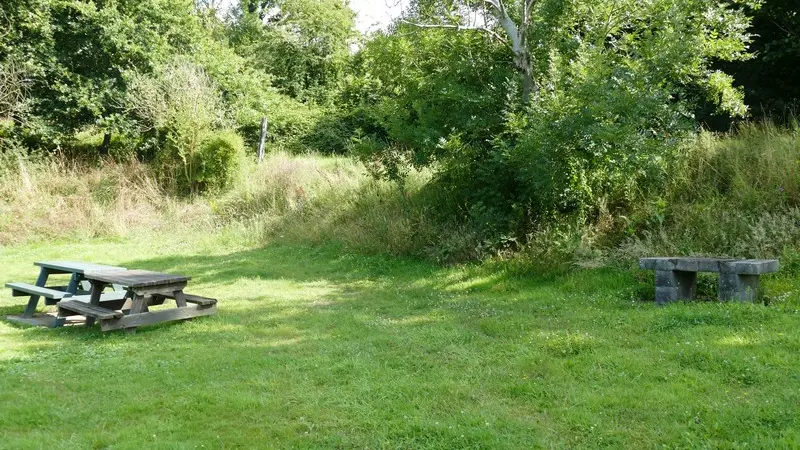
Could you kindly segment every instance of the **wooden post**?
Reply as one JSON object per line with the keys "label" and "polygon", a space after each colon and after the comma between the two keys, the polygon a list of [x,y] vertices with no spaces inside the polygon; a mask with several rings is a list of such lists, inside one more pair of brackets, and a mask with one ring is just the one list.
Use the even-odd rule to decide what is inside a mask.
{"label": "wooden post", "polygon": [[111,141],[111,137],[112,137],[110,133],[105,133],[104,136],[103,141],[99,148],[99,152],[101,156],[106,156],[110,153],[109,152]]}
{"label": "wooden post", "polygon": [[267,135],[268,123],[268,119],[264,116],[261,121],[260,138],[258,150],[258,163],[260,164],[263,160],[265,148],[265,140]]}

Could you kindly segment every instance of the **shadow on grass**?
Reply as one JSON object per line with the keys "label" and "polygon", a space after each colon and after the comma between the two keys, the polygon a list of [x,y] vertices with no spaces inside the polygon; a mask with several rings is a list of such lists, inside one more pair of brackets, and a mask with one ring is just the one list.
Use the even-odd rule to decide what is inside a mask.
{"label": "shadow on grass", "polygon": [[[187,340],[177,345],[190,347],[206,341],[230,348],[254,347],[265,348],[311,348],[332,340],[349,342],[353,345],[370,342],[388,345],[399,337],[414,340],[409,334],[421,332],[425,335],[463,339],[466,334],[489,339],[514,336],[531,326],[557,330],[559,323],[531,325],[531,318],[559,315],[579,306],[574,299],[587,293],[600,292],[611,295],[630,282],[629,275],[596,270],[541,278],[520,278],[503,271],[475,266],[445,268],[421,261],[385,256],[366,256],[343,253],[335,246],[311,247],[287,245],[271,245],[267,247],[223,254],[202,254],[132,259],[119,262],[126,267],[184,274],[192,277],[186,292],[212,296],[219,300],[217,316],[197,319],[189,323],[168,323],[140,328],[134,336],[117,333],[101,333],[99,328],[69,327],[61,329],[24,330],[23,333],[47,333],[48,339],[57,344],[76,341],[96,342],[115,334],[111,339],[141,342],[163,332],[188,336]],[[8,307],[8,313],[17,312],[19,307]]]}

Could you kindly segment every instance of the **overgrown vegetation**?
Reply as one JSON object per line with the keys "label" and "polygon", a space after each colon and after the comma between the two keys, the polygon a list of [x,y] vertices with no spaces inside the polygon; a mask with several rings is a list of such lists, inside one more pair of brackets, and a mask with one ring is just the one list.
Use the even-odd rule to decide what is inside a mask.
{"label": "overgrown vegetation", "polygon": [[438,210],[433,206],[453,201],[452,193],[436,189],[435,176],[430,170],[410,172],[402,185],[372,178],[363,165],[345,157],[295,156],[285,153],[270,154],[261,166],[248,163],[228,193],[187,201],[167,196],[154,168],[140,163],[106,163],[99,167],[12,158],[0,184],[0,211],[5,219],[0,224],[0,239],[6,244],[45,238],[87,236],[125,236],[139,229],[158,230],[173,222],[180,226],[208,229],[220,227],[246,230],[251,239],[271,242],[318,243],[337,242],[352,251],[415,256],[447,264],[491,258],[505,261],[506,267],[525,272],[614,263],[630,264],[638,256],[657,254],[683,254],[749,257],[783,257],[787,270],[793,266],[800,241],[800,180],[797,167],[800,150],[800,133],[771,126],[747,126],[740,129],[736,138],[721,138],[707,132],[681,148],[681,164],[672,167],[664,195],[643,200],[623,215],[603,204],[588,226],[582,218],[549,223],[519,238],[507,235],[490,241],[485,238],[486,223],[462,222],[449,214],[449,209]]}
{"label": "overgrown vegetation", "polygon": [[[389,28],[364,36],[354,30],[354,12],[342,0],[240,0],[222,10],[218,0],[0,0],[0,262],[7,280],[33,280],[32,260],[83,260],[192,275],[192,293],[220,298],[218,317],[143,329],[134,335],[106,335],[81,327],[44,330],[0,325],[0,445],[16,448],[220,448],[257,446],[299,448],[797,448],[797,378],[800,314],[800,128],[792,115],[799,91],[796,66],[800,2],[789,0],[484,0],[413,0]],[[765,295],[755,304],[716,304],[713,277],[698,277],[698,301],[655,307],[651,274],[631,269],[637,257],[658,254],[781,258],[781,273],[763,277]],[[266,158],[254,159],[262,117],[269,120]],[[21,302],[0,294],[0,314],[19,313]]]}
{"label": "overgrown vegetation", "polygon": [[636,220],[646,222],[638,225],[642,231],[627,242],[635,247],[642,244],[640,252],[661,253],[688,253],[756,258],[786,256],[788,260],[796,259],[795,250],[800,242],[800,180],[798,163],[800,154],[800,131],[796,128],[787,130],[770,125],[740,127],[735,138],[721,138],[711,134],[703,134],[682,153],[671,180],[668,194],[661,200],[651,203],[642,209]]}
{"label": "overgrown vegetation", "polygon": [[[743,63],[776,70],[794,49],[758,42],[762,30],[776,43],[789,20],[770,25],[764,19],[793,9],[780,0],[723,2],[546,0],[540,2],[491,0],[483,10],[473,2],[414,1],[388,29],[361,37],[354,29],[354,11],[339,1],[276,0],[236,2],[230,10],[215,9],[216,3],[170,0],[96,2],[39,0],[31,2],[0,1],[5,32],[0,35],[0,78],[3,82],[0,127],[6,209],[33,209],[15,186],[36,186],[52,209],[67,208],[53,186],[74,183],[83,194],[96,191],[95,180],[67,181],[77,173],[97,174],[130,171],[134,178],[106,181],[112,185],[146,185],[153,218],[128,221],[137,227],[159,222],[172,205],[209,205],[202,223],[249,228],[253,235],[319,243],[335,240],[357,250],[423,257],[450,263],[498,258],[535,269],[630,260],[635,255],[659,252],[748,256],[786,255],[795,244],[797,132],[782,116],[780,125],[744,125],[723,136],[701,131],[710,118],[740,121],[758,107],[738,84],[725,70],[739,74]],[[259,168],[252,164],[262,116],[269,119],[268,160]],[[5,226],[23,242],[43,232],[7,219]]]}

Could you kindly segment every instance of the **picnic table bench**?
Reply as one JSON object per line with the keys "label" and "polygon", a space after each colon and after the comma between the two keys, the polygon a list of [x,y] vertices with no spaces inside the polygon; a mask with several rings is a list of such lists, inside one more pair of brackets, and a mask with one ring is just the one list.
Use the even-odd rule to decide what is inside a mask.
{"label": "picnic table bench", "polygon": [[[132,331],[141,326],[167,321],[182,320],[216,314],[216,299],[186,294],[183,291],[191,277],[141,270],[104,270],[84,273],[84,277],[92,285],[88,303],[67,298],[58,303],[58,315],[56,326],[63,325],[65,318],[76,313],[86,317],[86,326],[91,326],[99,319],[102,331],[123,329]],[[122,286],[130,300],[130,307],[120,311],[101,305],[103,290],[110,285]],[[176,308],[150,311],[148,307],[162,304],[168,299],[175,299]]]}
{"label": "picnic table bench", "polygon": [[[29,296],[29,300],[22,317],[28,318],[33,317],[40,299],[44,297],[46,305],[54,305],[65,297],[80,300],[89,300],[85,295],[89,293],[81,289],[81,283],[85,281],[84,274],[88,271],[98,272],[110,270],[126,270],[122,267],[70,261],[44,261],[33,263],[41,269],[35,284],[21,283],[7,283],[6,286],[12,290],[12,297]],[[50,276],[55,274],[71,274],[68,286],[46,286]],[[109,302],[118,302],[124,299],[125,292],[115,285],[114,293],[108,293],[103,296],[100,301]]]}
{"label": "picnic table bench", "polygon": [[665,304],[672,301],[694,299],[696,292],[696,280],[698,272],[714,272],[719,274],[718,287],[718,296],[721,301],[737,300],[742,301],[753,301],[758,298],[760,290],[760,275],[779,271],[779,264],[777,260],[734,259],[712,258],[677,257],[653,257],[639,259],[640,269],[655,270],[655,295],[657,304]]}

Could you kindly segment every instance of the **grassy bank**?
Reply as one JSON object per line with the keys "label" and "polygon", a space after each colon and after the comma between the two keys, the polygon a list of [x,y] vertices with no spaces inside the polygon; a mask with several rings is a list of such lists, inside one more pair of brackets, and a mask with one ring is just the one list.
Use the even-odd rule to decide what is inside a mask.
{"label": "grassy bank", "polygon": [[600,203],[595,216],[588,218],[555,217],[550,223],[530,224],[526,233],[502,235],[485,233],[493,226],[454,216],[456,199],[443,197],[429,172],[411,172],[403,184],[373,180],[362,165],[346,157],[294,156],[282,153],[271,154],[262,165],[246,165],[234,187],[226,193],[193,198],[182,198],[166,193],[149,167],[138,163],[104,163],[98,166],[60,162],[38,163],[16,159],[6,164],[0,184],[0,244],[10,245],[46,239],[81,239],[95,237],[125,237],[137,232],[232,229],[245,232],[250,241],[322,245],[330,242],[360,253],[418,257],[440,263],[455,263],[491,259],[503,261],[518,272],[536,273],[558,269],[615,264],[629,265],[639,257],[657,254],[727,256],[753,258],[783,258],[786,268],[800,267],[800,179],[800,130],[763,125],[745,127],[731,136],[702,134],[684,149],[671,170],[669,181],[662,191],[637,200],[628,210],[609,210]]}
{"label": "grassy bank", "polygon": [[744,126],[731,136],[700,135],[694,144],[685,148],[676,165],[666,195],[658,199],[645,199],[629,225],[632,236],[622,246],[622,251],[630,251],[631,256],[642,254],[694,254],[757,258],[782,257],[792,261],[797,259],[796,249],[800,247],[800,128],[785,129],[767,124]]}
{"label": "grassy bank", "polygon": [[[314,246],[274,244],[262,248],[247,246],[235,233],[198,233],[189,235],[157,234],[141,237],[24,245],[0,250],[4,278],[30,281],[36,274],[31,262],[40,258],[92,260],[193,275],[192,292],[220,298],[220,315],[191,322],[144,328],[134,335],[106,334],[82,328],[32,329],[0,323],[0,443],[10,448],[253,448],[658,448],[788,448],[800,443],[796,411],[800,340],[797,304],[786,301],[769,306],[704,303],[678,304],[663,308],[638,300],[640,292],[651,289],[651,280],[612,270],[583,270],[557,277],[530,279],[476,267],[443,268],[407,259],[353,254],[336,245]],[[0,293],[0,312],[21,312],[23,301]],[[795,287],[793,280],[768,278],[765,288]]]}

